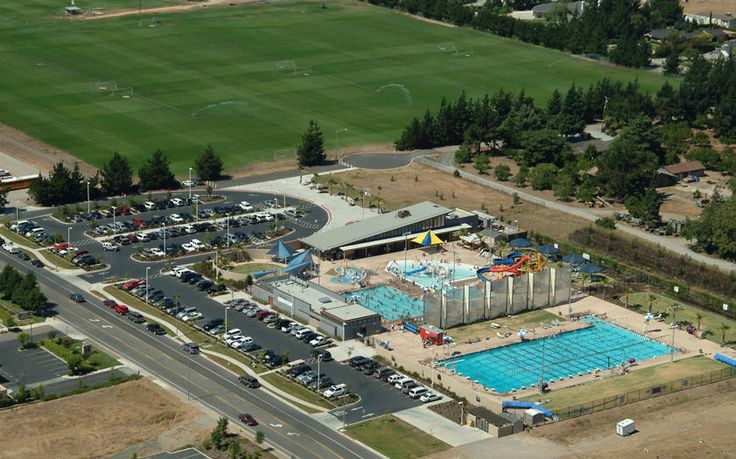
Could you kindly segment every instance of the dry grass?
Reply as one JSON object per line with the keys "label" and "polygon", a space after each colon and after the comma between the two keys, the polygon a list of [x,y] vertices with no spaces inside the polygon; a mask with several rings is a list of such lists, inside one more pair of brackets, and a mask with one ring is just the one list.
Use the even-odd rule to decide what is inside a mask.
{"label": "dry grass", "polygon": [[198,411],[182,402],[175,396],[146,380],[139,380],[115,386],[57,400],[14,408],[0,413],[0,438],[4,439],[0,457],[17,458],[88,458],[108,456],[131,445],[153,439],[177,424],[188,422],[198,415]]}
{"label": "dry grass", "polygon": [[[429,167],[413,163],[405,168],[391,171],[371,170],[360,170],[332,175],[336,180],[350,184],[357,190],[368,189],[373,196],[382,198],[384,208],[395,209],[407,206],[423,200],[429,200],[448,207],[457,207],[468,210],[480,210],[485,208],[487,213],[503,218],[507,221],[517,220],[520,226],[559,240],[566,240],[568,235],[575,230],[590,225],[587,221],[526,202],[514,207],[512,197],[504,193],[465,181]],[[339,184],[332,189],[336,191],[342,190]]]}
{"label": "dry grass", "polygon": [[[516,331],[525,328],[532,328],[539,327],[541,322],[550,322],[556,320],[563,322],[567,321],[564,317],[555,315],[544,310],[536,310],[518,314],[510,317],[503,317],[494,319],[490,321],[483,321],[458,327],[454,327],[448,330],[448,334],[457,342],[465,342],[469,340],[484,339],[495,334],[496,332],[505,330]],[[495,323],[500,325],[505,328],[501,330],[491,327],[490,323]]]}
{"label": "dry grass", "polygon": [[715,14],[722,13],[736,12],[736,0],[689,0],[685,3],[683,3],[685,13],[696,13],[711,12]]}

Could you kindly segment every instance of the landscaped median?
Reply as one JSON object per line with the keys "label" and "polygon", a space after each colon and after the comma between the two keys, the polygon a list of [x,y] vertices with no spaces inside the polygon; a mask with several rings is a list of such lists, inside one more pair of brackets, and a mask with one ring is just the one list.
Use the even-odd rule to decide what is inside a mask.
{"label": "landscaped median", "polygon": [[95,371],[120,365],[120,363],[110,356],[98,350],[94,349],[90,346],[89,351],[85,353],[83,347],[83,342],[67,336],[60,336],[50,333],[47,337],[40,340],[40,345],[50,352],[67,362],[70,375],[81,375]]}
{"label": "landscaped median", "polygon": [[449,449],[450,445],[401,420],[392,415],[386,415],[362,423],[351,425],[345,429],[347,434],[391,459],[414,458],[422,457],[431,454]]}
{"label": "landscaped median", "polygon": [[40,245],[16,233],[8,228],[4,226],[0,226],[0,236],[20,246],[31,248],[41,248]]}
{"label": "landscaped median", "polygon": [[52,265],[56,266],[57,268],[68,269],[80,269],[80,267],[75,265],[67,260],[55,254],[51,251],[47,249],[38,250],[38,254],[45,259],[46,263]]}
{"label": "landscaped median", "polygon": [[[286,377],[276,372],[261,375],[260,378],[277,388],[311,404],[323,407],[329,410],[335,408],[335,405],[325,399],[318,394],[307,389],[292,381]],[[320,412],[317,410],[305,407],[304,410],[313,413]]]}

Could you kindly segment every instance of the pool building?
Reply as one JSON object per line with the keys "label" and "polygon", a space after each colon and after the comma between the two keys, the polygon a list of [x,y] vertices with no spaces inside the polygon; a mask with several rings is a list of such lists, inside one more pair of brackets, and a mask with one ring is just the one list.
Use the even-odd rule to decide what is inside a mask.
{"label": "pool building", "polygon": [[413,247],[409,241],[430,229],[447,242],[453,233],[475,229],[478,224],[478,215],[459,209],[451,209],[426,201],[327,231],[319,232],[300,240],[302,245],[313,249],[322,259],[331,260],[346,258],[350,259],[366,257],[403,250],[409,243],[409,249]]}
{"label": "pool building", "polygon": [[346,340],[371,335],[381,331],[381,316],[377,313],[358,304],[350,304],[337,294],[314,283],[289,276],[281,276],[253,286],[252,293],[254,297],[267,303],[282,314],[304,323],[314,325],[319,331],[342,340]]}

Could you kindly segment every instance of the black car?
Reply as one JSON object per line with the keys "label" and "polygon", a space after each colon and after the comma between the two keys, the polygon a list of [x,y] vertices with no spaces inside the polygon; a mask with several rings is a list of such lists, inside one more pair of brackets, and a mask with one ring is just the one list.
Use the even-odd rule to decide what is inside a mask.
{"label": "black car", "polygon": [[26,253],[22,251],[17,254],[17,256],[22,260],[27,261],[31,260],[31,257]]}
{"label": "black car", "polygon": [[257,378],[254,377],[249,375],[243,375],[238,378],[238,382],[250,388],[256,388],[260,387],[260,384]]}
{"label": "black car", "polygon": [[245,344],[239,347],[239,350],[243,352],[252,352],[260,349],[261,347],[260,345],[254,342],[246,344]]}
{"label": "black car", "polygon": [[216,318],[209,321],[202,326],[202,330],[209,331],[215,327],[224,323],[224,320],[220,318]]}
{"label": "black car", "polygon": [[274,357],[268,360],[268,364],[267,365],[272,369],[273,369],[285,363],[284,359],[280,356],[274,356]]}
{"label": "black car", "polygon": [[146,327],[147,330],[157,335],[165,335],[166,333],[165,329],[159,324],[157,323],[149,323]]}
{"label": "black car", "polygon": [[311,351],[310,356],[315,359],[321,358],[322,361],[329,361],[333,359],[330,352],[326,350],[322,349],[316,349]]}
{"label": "black car", "polygon": [[349,359],[349,363],[351,367],[356,367],[362,365],[365,361],[369,360],[366,357],[362,356],[354,356]]}
{"label": "black car", "polygon": [[199,347],[197,344],[193,343],[184,343],[182,346],[183,349],[190,354],[198,354],[199,352]]}
{"label": "black car", "polygon": [[73,293],[69,295],[69,298],[76,302],[76,303],[80,303],[85,302],[85,299],[81,294],[77,293]]}
{"label": "black car", "polygon": [[188,277],[189,278],[185,281],[188,283],[193,285],[203,279],[203,277],[201,274],[197,273],[193,273],[193,275]]}
{"label": "black car", "polygon": [[182,273],[179,279],[183,282],[190,282],[188,281],[193,278],[198,274],[192,271],[187,271],[183,273]]}
{"label": "black car", "polygon": [[300,340],[308,343],[310,341],[316,337],[318,336],[318,334],[314,332],[310,331],[301,336]]}
{"label": "black car", "polygon": [[31,263],[34,267],[41,268],[45,266],[43,262],[42,261],[38,259],[35,259],[31,261]]}
{"label": "black car", "polygon": [[208,290],[209,288],[215,286],[214,282],[208,279],[200,279],[196,284],[197,288],[202,291]]}
{"label": "black car", "polygon": [[304,373],[308,371],[312,370],[311,366],[307,364],[301,364],[294,367],[290,370],[288,371],[288,375],[293,378],[295,378]]}
{"label": "black car", "polygon": [[371,363],[366,364],[362,366],[362,370],[365,375],[372,375],[377,368],[379,368],[380,364],[376,361],[372,361]]}
{"label": "black car", "polygon": [[129,320],[133,321],[135,323],[143,323],[145,322],[145,318],[139,313],[134,311],[129,311],[127,317],[128,315]]}

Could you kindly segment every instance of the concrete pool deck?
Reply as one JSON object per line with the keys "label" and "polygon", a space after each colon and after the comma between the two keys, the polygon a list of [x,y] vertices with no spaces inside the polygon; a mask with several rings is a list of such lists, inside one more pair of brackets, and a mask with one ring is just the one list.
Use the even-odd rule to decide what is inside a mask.
{"label": "concrete pool deck", "polygon": [[[442,367],[431,368],[433,356],[437,361],[449,357],[454,353],[466,354],[495,348],[520,342],[515,332],[508,338],[503,339],[495,336],[495,332],[505,330],[492,328],[489,320],[489,338],[471,343],[456,343],[447,347],[423,347],[419,337],[409,332],[398,330],[380,335],[377,339],[389,341],[392,351],[376,346],[377,353],[410,371],[416,372],[473,403],[482,405],[496,412],[500,410],[502,401],[536,394],[537,390],[532,388],[505,395],[495,393]],[[671,345],[673,333],[668,323],[657,322],[651,323],[645,333],[643,315],[595,297],[586,297],[572,304],[572,313],[588,313],[596,315],[605,315],[604,320],[656,340],[667,345]],[[699,355],[704,355],[712,358],[714,353],[734,354],[733,350],[721,347],[716,343],[690,335],[684,330],[674,330],[675,346],[679,352],[637,362],[635,369],[645,368]],[[552,383],[551,388],[558,389],[577,385],[587,382],[616,375],[617,370],[602,370],[598,375],[587,374]],[[537,338],[548,336],[589,326],[586,322],[570,321],[547,329],[537,328]],[[567,316],[568,304],[545,309],[558,316]],[[452,337],[452,328],[448,334]]]}

